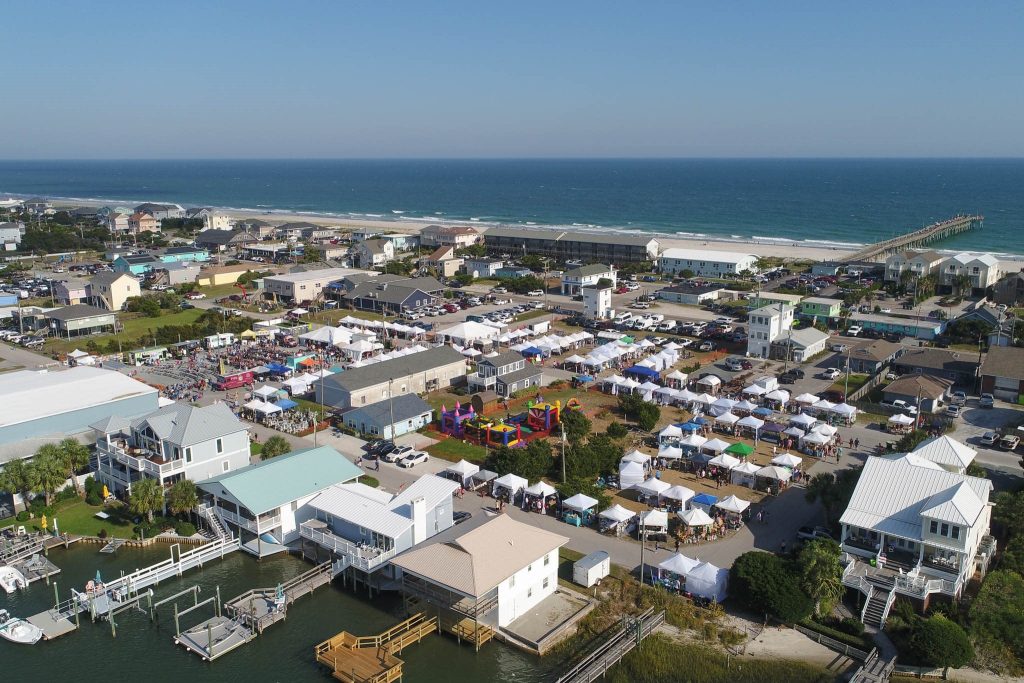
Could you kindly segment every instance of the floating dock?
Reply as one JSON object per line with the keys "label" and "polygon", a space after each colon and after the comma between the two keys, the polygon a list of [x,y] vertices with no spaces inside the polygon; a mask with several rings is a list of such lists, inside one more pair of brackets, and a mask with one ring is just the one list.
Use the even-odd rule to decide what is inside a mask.
{"label": "floating dock", "polygon": [[49,560],[43,555],[35,554],[27,558],[14,562],[9,565],[22,573],[25,577],[29,584],[42,580],[48,580],[50,577],[60,573],[61,569]]}
{"label": "floating dock", "polygon": [[409,645],[420,642],[425,636],[438,631],[438,619],[422,611],[377,636],[356,636],[344,631],[316,646],[315,651],[317,662],[329,669],[333,677],[345,683],[388,683],[402,678],[403,661],[395,655]]}

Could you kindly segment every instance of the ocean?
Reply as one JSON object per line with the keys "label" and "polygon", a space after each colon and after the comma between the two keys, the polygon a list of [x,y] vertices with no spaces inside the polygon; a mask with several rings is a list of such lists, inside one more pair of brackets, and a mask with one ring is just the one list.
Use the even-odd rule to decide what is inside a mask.
{"label": "ocean", "polygon": [[982,213],[985,228],[938,243],[935,248],[1024,253],[1024,159],[846,160],[648,160],[608,159],[604,160],[316,160],[0,161],[0,193],[98,200],[122,203],[150,201],[273,212],[292,212],[381,220],[470,221],[481,224],[511,224],[628,231],[743,241],[804,241],[810,246],[852,246],[881,240],[960,213]]}

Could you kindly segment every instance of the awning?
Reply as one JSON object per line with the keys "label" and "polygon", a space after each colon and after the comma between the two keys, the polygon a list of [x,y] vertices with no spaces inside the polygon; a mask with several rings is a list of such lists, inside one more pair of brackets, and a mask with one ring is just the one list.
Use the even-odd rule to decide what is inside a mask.
{"label": "awning", "polygon": [[296,408],[299,404],[292,400],[284,398],[277,401],[276,405],[283,410],[288,410]]}
{"label": "awning", "polygon": [[616,504],[611,507],[599,513],[599,517],[610,520],[616,523],[626,522],[638,514],[618,504]]}
{"label": "awning", "polygon": [[772,464],[792,469],[799,466],[802,461],[799,457],[789,453],[783,453],[774,457],[771,461]]}
{"label": "awning", "polygon": [[734,495],[731,495],[718,502],[715,506],[719,509],[729,512],[737,513],[741,513],[750,506],[750,502],[740,499]]}

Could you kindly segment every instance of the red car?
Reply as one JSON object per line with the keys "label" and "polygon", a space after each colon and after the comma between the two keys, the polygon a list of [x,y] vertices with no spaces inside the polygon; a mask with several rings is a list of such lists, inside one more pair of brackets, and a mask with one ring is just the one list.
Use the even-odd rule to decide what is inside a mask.
{"label": "red car", "polygon": [[619,294],[623,294],[628,293],[629,289],[625,287],[620,287],[616,289],[615,288],[614,293]]}

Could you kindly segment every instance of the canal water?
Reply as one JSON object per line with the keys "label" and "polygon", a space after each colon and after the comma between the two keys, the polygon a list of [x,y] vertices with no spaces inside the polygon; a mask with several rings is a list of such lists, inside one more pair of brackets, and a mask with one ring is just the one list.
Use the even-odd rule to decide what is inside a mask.
{"label": "canal water", "polygon": [[[33,646],[19,645],[0,639],[0,670],[5,681],[74,681],[83,683],[139,680],[182,683],[241,681],[323,682],[335,680],[315,663],[313,646],[343,630],[366,636],[385,630],[400,620],[400,600],[395,596],[376,597],[372,601],[335,583],[302,598],[290,607],[287,619],[268,628],[261,637],[209,664],[174,644],[173,607],[169,604],[161,608],[157,623],[151,623],[147,614],[131,611],[118,615],[116,638],[106,621],[91,622],[83,613],[81,628],[52,642],[42,641]],[[471,646],[460,646],[454,638],[435,634],[403,651],[404,683],[438,683],[444,681],[537,683],[555,678],[561,662],[529,655],[492,641],[476,653]],[[251,588],[274,586],[311,568],[310,564],[288,554],[258,561],[239,550],[222,560],[217,560],[154,588],[154,602],[193,585],[201,586],[200,600],[212,597],[219,585],[222,599],[229,599]],[[78,545],[50,551],[49,558],[63,570],[55,578],[63,600],[68,597],[71,586],[81,590],[98,570],[106,581],[170,557],[169,545],[157,544],[144,549],[121,548],[115,555],[100,555],[98,545]],[[55,588],[39,581],[13,596],[0,593],[0,606],[16,616],[27,617],[53,606]],[[201,622],[213,613],[212,604],[182,618],[182,628]],[[179,599],[181,609],[193,604],[190,596]]]}

